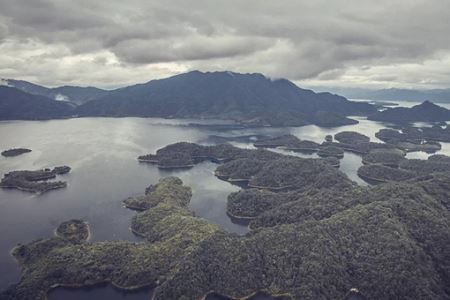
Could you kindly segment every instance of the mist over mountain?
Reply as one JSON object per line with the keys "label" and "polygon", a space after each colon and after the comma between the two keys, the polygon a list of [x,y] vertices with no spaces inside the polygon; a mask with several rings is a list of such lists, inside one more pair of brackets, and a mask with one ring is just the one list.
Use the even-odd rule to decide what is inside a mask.
{"label": "mist over mountain", "polygon": [[76,105],[79,105],[97,98],[107,94],[108,91],[94,87],[65,86],[58,87],[54,88],[49,88],[42,86],[29,82],[21,80],[7,79],[2,80],[3,85],[16,88],[23,91],[31,94],[44,96],[53,100],[70,102]]}
{"label": "mist over mountain", "polygon": [[[303,89],[286,79],[271,79],[259,73],[245,74],[229,72],[208,72],[192,71],[167,78],[155,80],[110,91],[89,87],[66,86],[55,88],[48,88],[24,81],[14,80],[4,80],[0,91],[1,119],[47,119],[74,116],[83,116],[122,117],[126,116],[143,117],[181,118],[210,118],[231,119],[250,126],[300,126],[313,124],[324,127],[330,127],[354,124],[358,122],[347,116],[358,115],[368,116],[372,120],[400,123],[419,121],[443,121],[450,120],[450,111],[427,101],[410,109],[401,107],[378,112],[375,106],[367,103],[350,101],[341,96],[327,92],[317,93],[311,90]],[[82,105],[76,106],[74,100]]]}
{"label": "mist over mountain", "polygon": [[40,95],[33,95],[12,87],[0,86],[0,120],[13,120],[17,119],[34,120],[38,120],[58,118],[66,117],[70,116],[73,111],[73,106],[67,103],[50,99]]}

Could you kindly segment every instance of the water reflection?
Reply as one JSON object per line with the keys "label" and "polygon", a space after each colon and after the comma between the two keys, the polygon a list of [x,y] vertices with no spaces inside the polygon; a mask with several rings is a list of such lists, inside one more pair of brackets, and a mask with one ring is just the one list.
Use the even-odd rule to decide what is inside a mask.
{"label": "water reflection", "polygon": [[[253,135],[273,136],[290,133],[300,138],[322,142],[326,134],[333,134],[345,130],[356,130],[370,136],[373,141],[378,141],[374,135],[384,125],[360,118],[357,125],[326,129],[312,125],[298,128],[263,128],[237,129],[224,131],[205,126],[186,126],[193,120],[176,120],[129,118],[85,118],[79,119],[40,121],[16,121],[0,122],[0,149],[19,147],[31,148],[32,152],[21,156],[9,158],[0,157],[0,174],[19,169],[36,169],[68,164],[73,170],[63,178],[69,183],[66,189],[52,191],[42,195],[35,195],[13,190],[0,189],[0,290],[19,280],[19,271],[9,252],[16,244],[52,236],[55,227],[63,221],[73,218],[86,219],[92,227],[92,241],[109,240],[127,240],[137,242],[142,241],[129,231],[130,221],[135,212],[124,208],[121,201],[129,196],[142,194],[148,185],[157,182],[159,178],[170,175],[177,175],[194,190],[190,207],[196,214],[218,224],[224,229],[241,234],[248,232],[247,226],[233,223],[226,214],[226,196],[240,188],[215,178],[213,172],[217,165],[207,162],[200,164],[189,170],[168,171],[159,169],[152,165],[137,163],[136,156],[156,151],[165,145],[181,141],[207,141],[210,135],[230,136]],[[352,180],[365,184],[355,173],[361,163],[361,157],[346,152],[340,167]],[[253,148],[252,141],[237,140],[231,143],[238,147]],[[121,299],[110,295],[110,287],[102,287],[103,291],[108,295],[105,299]],[[289,153],[288,154],[306,157],[316,157],[316,154]],[[450,144],[444,143],[442,153],[449,154]],[[205,124],[216,121],[195,121]],[[53,299],[71,299],[66,297]]]}

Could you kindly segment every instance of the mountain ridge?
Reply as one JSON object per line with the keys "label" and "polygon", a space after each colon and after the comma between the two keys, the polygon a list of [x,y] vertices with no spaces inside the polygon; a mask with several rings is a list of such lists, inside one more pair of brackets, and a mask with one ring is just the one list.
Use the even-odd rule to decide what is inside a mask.
{"label": "mountain ridge", "polygon": [[72,116],[73,108],[70,104],[60,101],[56,101],[40,95],[33,95],[12,87],[4,86],[0,86],[0,120],[15,120],[19,119],[24,120],[42,120],[62,118]]}
{"label": "mountain ridge", "polygon": [[443,107],[437,105],[427,100],[421,103],[410,108],[404,107],[397,107],[388,109],[369,116],[368,117],[369,120],[390,122],[395,123],[425,122],[435,122],[450,121],[450,110]]}
{"label": "mountain ridge", "polygon": [[345,116],[371,113],[375,112],[375,108],[367,103],[360,103],[352,102],[343,97],[329,93],[316,93],[311,90],[303,89],[286,79],[271,79],[259,73],[245,74],[226,72],[208,72],[192,71],[167,78],[152,80],[148,82],[122,88],[80,106],[76,111],[82,116],[130,116],[153,117],[215,117],[230,118],[240,120],[258,120],[259,124],[296,126],[315,123],[314,114],[323,111],[336,117],[336,125],[344,125],[350,122]]}
{"label": "mountain ridge", "polygon": [[442,103],[450,103],[450,88],[436,89],[404,89],[398,88],[376,89],[352,88],[330,88],[328,89],[352,99],[363,99],[385,101],[393,101],[397,100],[404,101],[423,101],[427,100]]}
{"label": "mountain ridge", "polygon": [[0,79],[4,86],[13,87],[27,93],[42,96],[58,101],[72,102],[75,105],[80,105],[84,103],[92,100],[110,92],[96,87],[90,86],[86,87],[65,85],[53,88],[50,88],[22,80],[8,79]]}

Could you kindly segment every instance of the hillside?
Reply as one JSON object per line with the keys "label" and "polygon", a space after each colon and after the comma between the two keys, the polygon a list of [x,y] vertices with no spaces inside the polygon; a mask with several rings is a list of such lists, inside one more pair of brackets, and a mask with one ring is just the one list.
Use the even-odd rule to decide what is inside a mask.
{"label": "hillside", "polygon": [[7,86],[16,88],[25,92],[35,95],[40,95],[49,98],[53,100],[70,102],[74,104],[79,105],[95,99],[102,96],[106,95],[108,91],[93,87],[65,86],[53,88],[49,88],[31,83],[26,81],[9,79],[7,79],[2,81],[7,84]]}
{"label": "hillside", "polygon": [[35,120],[59,118],[70,116],[73,110],[72,106],[64,102],[52,100],[43,96],[29,94],[15,88],[4,86],[0,86],[0,120],[12,120],[16,119],[29,120]]}
{"label": "hillside", "polygon": [[[284,79],[272,80],[260,74],[242,74],[227,72],[209,72],[205,73],[194,71],[167,78],[127,87],[82,105],[77,109],[77,113],[82,116],[126,116],[186,118],[190,117],[223,118],[229,118],[247,122],[257,125],[298,126],[309,124],[326,124],[326,126],[334,126],[350,124],[355,122],[344,116],[365,114],[375,113],[375,108],[369,104],[352,102],[343,97],[327,93],[316,93],[310,90],[301,89],[291,82]],[[332,120],[331,124],[323,120],[325,118]]]}
{"label": "hillside", "polygon": [[429,89],[425,90],[411,89],[401,89],[395,88],[374,90],[370,89],[356,88],[331,88],[328,90],[341,94],[348,98],[353,99],[362,99],[394,101],[396,100],[413,101],[423,101],[427,100],[440,103],[450,103],[450,89]]}
{"label": "hillside", "polygon": [[418,105],[414,106],[410,108],[401,107],[391,108],[384,111],[379,112],[368,117],[370,120],[381,121],[396,123],[421,122],[435,122],[446,121],[450,120],[450,110],[440,106],[428,101],[424,101],[424,102]]}

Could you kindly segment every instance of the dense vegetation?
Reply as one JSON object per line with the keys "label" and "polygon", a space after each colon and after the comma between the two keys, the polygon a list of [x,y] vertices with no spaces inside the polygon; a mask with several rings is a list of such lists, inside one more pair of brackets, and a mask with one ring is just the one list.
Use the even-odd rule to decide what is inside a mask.
{"label": "dense vegetation", "polygon": [[[258,206],[260,196],[265,209],[256,210],[250,205],[254,231],[244,236],[227,233],[204,220],[193,216],[187,208],[191,190],[175,178],[164,179],[149,189],[149,195],[158,194],[159,203],[136,215],[132,221],[132,229],[147,239],[144,243],[109,241],[90,243],[86,241],[75,242],[59,237],[35,241],[15,248],[13,254],[21,265],[23,274],[21,281],[1,294],[1,299],[43,300],[49,288],[57,285],[88,286],[107,281],[117,286],[130,289],[148,285],[155,286],[153,299],[200,299],[206,295],[215,296],[225,295],[231,298],[245,297],[261,290],[274,295],[285,295],[294,299],[344,299],[351,288],[357,288],[369,299],[448,299],[450,295],[450,254],[448,246],[450,242],[450,175],[441,173],[432,175],[413,182],[385,184],[374,187],[360,187],[351,185],[346,188],[318,187],[304,191],[290,191],[288,198],[269,191],[252,192],[250,203]],[[244,203],[239,210],[244,213],[247,207]]]}
{"label": "dense vegetation", "polygon": [[430,156],[427,160],[413,159],[409,159],[401,161],[399,167],[403,169],[409,170],[415,172],[419,174],[429,174],[435,172],[447,172],[450,168],[450,158],[442,155],[436,156]]}
{"label": "dense vegetation", "polygon": [[364,165],[359,168],[357,172],[358,176],[370,183],[375,183],[397,181],[403,181],[411,179],[417,177],[416,173],[407,170],[389,167],[381,164],[370,164],[368,165]]}
{"label": "dense vegetation", "polygon": [[43,193],[53,189],[57,189],[66,187],[67,183],[63,181],[47,181],[47,180],[56,178],[57,175],[61,175],[70,172],[70,167],[66,166],[59,166],[61,167],[56,167],[52,170],[48,169],[29,171],[13,171],[6,174],[4,176],[0,182],[0,188],[11,188],[29,192],[38,193]]}
{"label": "dense vegetation", "polygon": [[255,142],[254,141],[254,146],[257,147],[264,147],[268,148],[275,147],[295,147],[300,141],[300,139],[295,136],[291,134],[286,134],[288,135],[284,135],[263,139],[261,139]]}
{"label": "dense vegetation", "polygon": [[90,234],[88,225],[85,221],[77,219],[71,219],[73,220],[66,221],[60,224],[57,228],[55,232],[56,235],[73,243],[79,243],[84,242],[88,240]]}
{"label": "dense vegetation", "polygon": [[62,102],[53,100],[45,97],[26,93],[17,89],[5,86],[0,86],[0,120],[12,120],[16,119],[29,120],[37,120],[59,118],[68,117],[72,115],[73,108],[69,104]]}
{"label": "dense vegetation", "polygon": [[[225,299],[252,298],[255,292],[263,291],[262,295],[282,295],[274,299],[349,299],[347,295],[361,296],[354,288],[370,299],[450,299],[450,157],[435,154],[427,160],[404,159],[404,152],[396,147],[399,140],[421,145],[424,141],[421,130],[406,128],[402,131],[383,131],[378,134],[390,144],[372,143],[368,137],[350,132],[336,134],[337,143],[330,140],[319,145],[320,151],[335,149],[341,153],[346,150],[362,153],[365,165],[358,170],[360,177],[384,183],[374,186],[360,187],[332,165],[338,158],[310,159],[284,155],[262,149],[240,149],[227,144],[208,146],[182,142],[166,146],[155,153],[138,157],[142,161],[156,163],[160,167],[191,166],[200,161],[208,160],[220,163],[215,174],[224,180],[245,180],[250,188],[229,195],[226,212],[231,216],[248,220],[251,231],[245,237],[226,232],[216,225],[194,215],[188,208],[193,193],[178,177],[167,177],[146,188],[145,194],[124,199],[125,206],[140,211],[131,219],[131,230],[146,240],[141,243],[118,241],[88,242],[89,228],[83,220],[71,220],[63,223],[57,228],[55,237],[17,246],[12,252],[22,268],[21,281],[0,294],[0,300],[44,300],[47,292],[55,286],[90,286],[106,281],[124,289],[134,289],[145,286],[155,286],[154,299]],[[4,177],[15,176],[29,182],[50,178],[69,171],[69,167],[58,167],[52,170],[30,171],[15,171]],[[263,146],[297,146],[300,141],[293,136],[282,136],[263,140]]]}
{"label": "dense vegetation", "polygon": [[363,156],[363,162],[366,164],[358,169],[358,175],[365,180],[371,183],[380,182],[403,181],[428,175],[437,172],[446,172],[450,171],[450,157],[443,155],[432,155],[427,160],[417,159],[409,159],[403,158],[403,154],[397,150],[373,150],[367,155]]}
{"label": "dense vegetation", "polygon": [[413,127],[403,127],[401,131],[393,129],[382,129],[376,133],[376,137],[385,142],[398,148],[408,152],[419,151],[423,151],[429,153],[433,153],[441,149],[441,145],[437,141],[444,141],[450,140],[450,126],[444,129],[436,125],[430,128],[426,127],[419,128]]}
{"label": "dense vegetation", "polygon": [[352,124],[356,122],[345,117],[346,115],[365,114],[376,112],[376,108],[366,103],[351,102],[342,97],[326,93],[314,93],[313,91],[301,89],[288,80],[271,80],[260,74],[242,74],[226,72],[219,72],[205,73],[194,71],[168,78],[128,87],[116,91],[79,107],[78,114],[85,116],[131,116],[154,117],[176,117],[180,118],[191,117],[216,117],[239,120],[249,125],[298,126],[309,124],[316,124],[320,126],[335,126]]}
{"label": "dense vegetation", "polygon": [[343,131],[336,134],[335,134],[334,138],[339,142],[345,144],[351,144],[368,143],[370,140],[370,138],[363,134],[357,132],[351,131]]}
{"label": "dense vegetation", "polygon": [[405,155],[405,153],[399,149],[372,149],[368,154],[364,155],[362,159],[364,164],[372,164],[376,163],[386,165],[386,166],[397,167],[402,160],[404,159]]}
{"label": "dense vegetation", "polygon": [[433,102],[425,101],[421,104],[417,105],[410,108],[401,107],[389,108],[383,111],[378,112],[367,117],[371,120],[398,123],[423,122],[435,122],[446,121],[450,120],[450,110],[432,103]]}
{"label": "dense vegetation", "polygon": [[344,150],[341,148],[336,146],[330,145],[331,146],[326,146],[321,148],[318,152],[317,154],[321,157],[330,157],[343,158],[344,156]]}
{"label": "dense vegetation", "polygon": [[282,156],[279,154],[264,150],[253,151],[235,147],[229,144],[222,144],[210,146],[199,145],[194,143],[182,142],[172,144],[160,149],[154,154],[143,155],[138,157],[138,161],[157,164],[159,168],[174,168],[191,167],[195,164],[206,160],[219,163],[234,160],[240,158],[246,158],[251,157],[262,160],[273,159],[271,158]]}

